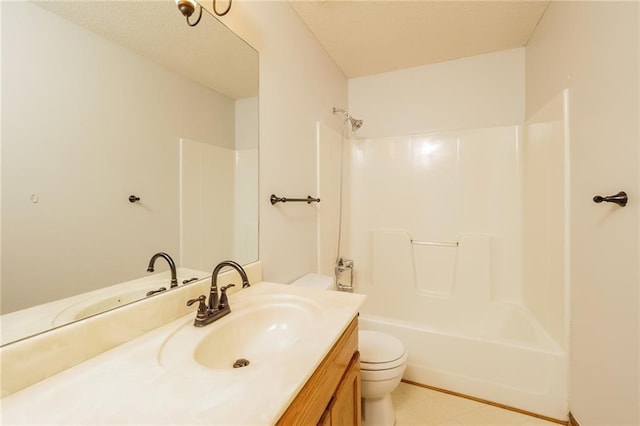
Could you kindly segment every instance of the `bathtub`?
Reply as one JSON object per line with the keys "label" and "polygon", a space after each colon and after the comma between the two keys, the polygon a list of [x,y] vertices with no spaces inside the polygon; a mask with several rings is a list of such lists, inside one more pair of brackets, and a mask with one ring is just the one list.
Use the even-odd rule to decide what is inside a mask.
{"label": "bathtub", "polygon": [[[408,353],[408,366],[402,379],[469,396],[559,420],[566,420],[568,413],[567,390],[566,354],[528,313],[516,305],[496,302],[457,310],[453,305],[438,314],[438,321],[412,321],[362,312],[359,321],[360,329],[385,332],[402,340]],[[409,311],[394,310],[405,313]]]}

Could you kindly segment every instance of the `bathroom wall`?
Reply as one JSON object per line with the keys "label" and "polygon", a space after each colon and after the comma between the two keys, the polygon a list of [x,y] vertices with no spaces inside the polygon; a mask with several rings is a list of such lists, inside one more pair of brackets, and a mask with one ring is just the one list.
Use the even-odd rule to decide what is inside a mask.
{"label": "bathroom wall", "polygon": [[[571,283],[570,302],[571,318],[569,407],[579,423],[584,426],[605,424],[640,425],[640,319],[639,222],[640,174],[639,153],[640,149],[639,106],[640,4],[636,2],[551,2],[528,45],[526,55],[527,116],[531,117],[565,88],[569,88],[571,191],[570,210],[571,238],[570,269]],[[622,209],[614,205],[593,203],[592,196],[613,194],[624,189],[629,195],[629,204]]]}
{"label": "bathroom wall", "polygon": [[265,279],[278,282],[289,282],[317,268],[317,206],[304,203],[289,203],[272,206],[269,201],[270,194],[291,197],[305,197],[316,193],[316,122],[325,123],[335,130],[339,127],[332,115],[332,107],[347,107],[347,79],[318,43],[287,1],[248,1],[234,3],[230,14],[220,19],[260,52],[260,254]]}
{"label": "bathroom wall", "polygon": [[[3,192],[2,278],[5,283],[18,281],[45,283],[35,293],[31,287],[3,286],[3,302],[25,300],[29,305],[56,299],[87,290],[87,276],[95,288],[137,277],[144,273],[150,255],[160,250],[170,252],[178,261],[178,139],[184,137],[234,147],[234,102],[172,73],[29,2],[8,2],[3,4],[2,103],[13,107],[2,110]],[[75,264],[75,274],[66,274],[64,282],[48,282],[62,264],[51,260],[48,252],[66,250],[64,257]],[[38,251],[39,267],[23,262],[25,250],[30,253],[29,260]],[[24,217],[38,218],[41,228],[25,226]],[[115,251],[123,253],[116,269],[108,260]],[[58,125],[68,116],[75,116],[75,124],[71,128]],[[132,205],[126,199],[131,193],[142,197],[140,205]],[[82,225],[84,232],[63,232],[72,223],[74,230]],[[19,302],[12,306],[3,306],[7,311],[26,307]],[[78,170],[89,172],[86,179],[76,180]],[[9,292],[29,291],[29,299]],[[40,197],[37,204],[30,201],[31,193]],[[112,217],[129,217],[114,223]],[[71,86],[79,89],[71,93],[67,88]],[[16,11],[8,20],[8,10]]]}
{"label": "bathroom wall", "polygon": [[365,121],[365,125],[356,133],[358,138],[397,136],[446,130],[459,130],[521,124],[524,120],[524,48],[487,54],[349,80],[349,110],[352,115]]}

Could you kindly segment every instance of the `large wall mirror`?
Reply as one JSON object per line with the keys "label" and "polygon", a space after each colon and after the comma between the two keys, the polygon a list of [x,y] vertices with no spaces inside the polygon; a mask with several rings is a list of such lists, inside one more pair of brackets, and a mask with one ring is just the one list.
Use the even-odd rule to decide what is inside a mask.
{"label": "large wall mirror", "polygon": [[178,283],[207,276],[219,261],[229,258],[245,264],[258,260],[258,53],[206,11],[199,25],[190,28],[172,0],[150,1],[87,1],[1,2],[2,27],[1,266],[2,281],[1,316],[3,345],[145,297],[148,293],[169,286],[169,263],[158,258],[154,273],[147,272],[147,266],[154,253],[167,252],[178,267]]}

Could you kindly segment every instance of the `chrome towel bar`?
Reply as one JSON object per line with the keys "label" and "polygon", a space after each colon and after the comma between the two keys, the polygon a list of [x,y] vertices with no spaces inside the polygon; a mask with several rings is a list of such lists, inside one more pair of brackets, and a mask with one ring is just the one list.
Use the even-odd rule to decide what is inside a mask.
{"label": "chrome towel bar", "polygon": [[428,241],[423,241],[413,240],[412,238],[411,243],[413,245],[424,245],[429,246],[450,247],[457,247],[459,246],[459,242],[450,242]]}

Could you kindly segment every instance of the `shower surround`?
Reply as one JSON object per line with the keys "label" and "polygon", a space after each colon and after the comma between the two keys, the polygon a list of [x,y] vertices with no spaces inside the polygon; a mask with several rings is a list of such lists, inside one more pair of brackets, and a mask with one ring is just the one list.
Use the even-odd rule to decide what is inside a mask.
{"label": "shower surround", "polygon": [[553,187],[553,180],[562,179],[562,134],[560,121],[395,137],[350,140],[351,158],[349,162],[348,214],[345,218],[349,230],[346,255],[355,260],[355,289],[369,296],[361,312],[361,328],[384,331],[401,339],[410,355],[404,379],[457,392],[562,420],[567,419],[567,395],[566,315],[564,311],[562,269],[548,267],[547,257],[558,254],[562,265],[563,253],[561,243],[549,237],[551,223],[562,234],[562,208],[563,186]]}

